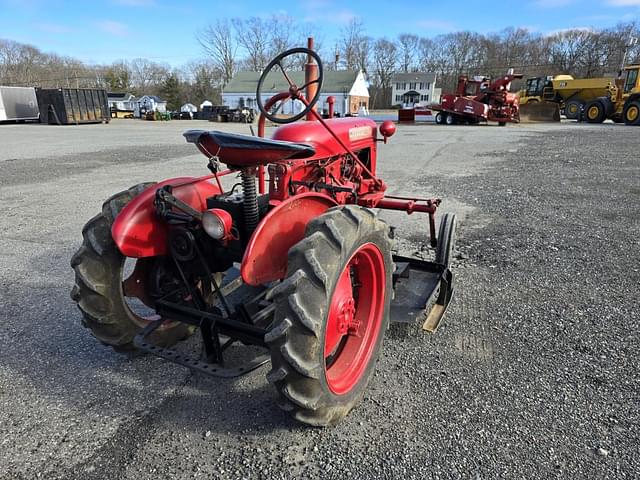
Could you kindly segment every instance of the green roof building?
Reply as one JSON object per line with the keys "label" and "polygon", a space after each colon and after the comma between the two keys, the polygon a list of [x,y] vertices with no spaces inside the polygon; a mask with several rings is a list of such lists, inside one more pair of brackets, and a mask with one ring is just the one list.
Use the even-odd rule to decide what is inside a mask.
{"label": "green roof building", "polygon": [[[317,106],[318,111],[328,110],[327,98],[332,95],[335,99],[334,111],[341,116],[347,114],[356,115],[363,110],[368,113],[369,96],[368,85],[362,72],[350,70],[325,71],[321,93]],[[256,91],[261,72],[241,71],[236,73],[229,83],[224,88],[222,94],[223,104],[233,108],[252,108],[257,109],[256,98]],[[288,83],[280,71],[274,70],[268,76],[264,84],[262,101],[266,102],[270,97],[280,92],[287,91],[289,87]],[[304,106],[298,101],[286,101],[280,111],[286,114],[298,113]],[[292,81],[297,85],[304,85],[304,71],[299,71],[287,72]]]}

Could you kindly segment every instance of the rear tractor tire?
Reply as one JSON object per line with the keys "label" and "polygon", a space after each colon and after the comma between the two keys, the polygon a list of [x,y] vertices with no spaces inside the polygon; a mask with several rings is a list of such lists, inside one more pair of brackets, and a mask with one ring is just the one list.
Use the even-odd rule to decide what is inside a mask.
{"label": "rear tractor tire", "polygon": [[[83,316],[82,323],[101,342],[119,352],[126,353],[136,351],[132,341],[134,337],[149,321],[135,313],[127,303],[123,288],[123,273],[125,265],[125,258],[114,243],[111,234],[111,227],[116,217],[126,204],[154,183],[143,183],[114,195],[104,202],[102,212],[87,222],[83,229],[83,243],[71,260],[71,266],[75,272],[75,284],[71,292],[71,297],[77,304]],[[182,323],[169,323],[160,327],[151,337],[152,341],[163,346],[169,346],[189,335],[192,329]],[[139,259],[138,261],[153,262],[153,259]]]}
{"label": "rear tractor tire", "polygon": [[435,116],[435,123],[439,125],[445,124],[444,123],[444,117],[442,113],[443,112],[438,112]]}
{"label": "rear tractor tire", "polygon": [[624,123],[627,125],[631,125],[635,126],[640,125],[640,101],[635,100],[628,103],[624,108],[623,115]]}
{"label": "rear tractor tire", "polygon": [[289,250],[287,277],[269,294],[276,304],[274,328],[264,336],[271,350],[272,368],[267,377],[279,393],[278,405],[299,421],[316,426],[325,426],[337,423],[360,401],[373,374],[389,321],[389,310],[392,294],[392,265],[390,228],[366,208],[350,205],[332,208],[308,224],[305,237]]}
{"label": "rear tractor tire", "polygon": [[447,125],[456,125],[458,122],[456,116],[450,113],[447,113],[445,119],[446,126]]}

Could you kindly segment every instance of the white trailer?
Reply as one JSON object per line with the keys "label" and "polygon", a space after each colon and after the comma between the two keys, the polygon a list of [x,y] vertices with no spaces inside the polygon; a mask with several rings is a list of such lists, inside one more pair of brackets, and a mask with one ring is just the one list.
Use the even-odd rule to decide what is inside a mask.
{"label": "white trailer", "polygon": [[22,87],[0,86],[0,121],[35,120],[39,120],[39,111],[35,88],[31,87]]}

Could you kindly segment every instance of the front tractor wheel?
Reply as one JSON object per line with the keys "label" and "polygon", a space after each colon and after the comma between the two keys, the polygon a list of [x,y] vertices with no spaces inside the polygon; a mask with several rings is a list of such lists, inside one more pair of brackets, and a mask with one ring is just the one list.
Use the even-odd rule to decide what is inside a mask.
{"label": "front tractor wheel", "polygon": [[279,405],[299,421],[316,426],[324,426],[337,423],[359,402],[372,375],[389,321],[389,309],[392,293],[392,271],[393,267],[388,226],[367,209],[356,206],[334,207],[308,224],[305,237],[289,250],[287,277],[271,293],[276,305],[274,328],[264,337],[271,350],[272,370],[267,377],[280,393]]}
{"label": "front tractor wheel", "polygon": [[[71,265],[75,272],[75,283],[70,296],[77,304],[83,316],[82,323],[102,343],[113,347],[116,351],[126,353],[134,350],[133,338],[150,321],[158,318],[145,315],[152,301],[149,294],[163,277],[161,258],[138,259],[129,275],[127,260],[118,249],[111,236],[111,226],[117,215],[132,199],[154,183],[143,183],[114,195],[103,203],[102,212],[90,220],[83,228],[83,243],[71,260]],[[191,331],[189,327],[181,323],[167,322],[153,333],[152,341],[163,346],[169,346],[189,335]]]}

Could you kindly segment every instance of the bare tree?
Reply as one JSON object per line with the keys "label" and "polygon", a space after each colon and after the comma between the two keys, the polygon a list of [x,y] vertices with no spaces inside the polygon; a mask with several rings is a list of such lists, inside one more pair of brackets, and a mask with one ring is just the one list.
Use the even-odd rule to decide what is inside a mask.
{"label": "bare tree", "polygon": [[372,106],[377,107],[390,105],[391,101],[391,90],[393,74],[394,74],[398,55],[398,48],[395,43],[385,38],[381,38],[376,41],[373,47],[373,79],[376,88],[371,100]]}
{"label": "bare tree", "polygon": [[210,62],[202,61],[188,63],[183,69],[189,72],[189,81],[186,87],[188,101],[198,104],[207,99],[215,104],[221,103],[220,90],[222,82],[222,72]]}
{"label": "bare tree", "polygon": [[560,69],[562,73],[570,73],[576,71],[582,59],[587,52],[587,42],[590,32],[583,30],[570,30],[558,33],[552,37],[553,42],[551,48],[550,54],[552,63]]}
{"label": "bare tree", "polygon": [[228,20],[217,20],[215,24],[208,26],[197,38],[199,42],[205,51],[211,58],[214,64],[223,73],[223,85],[226,85],[232,78],[236,70],[236,59],[237,45],[234,41],[231,31],[230,25]]}
{"label": "bare tree", "polygon": [[129,66],[126,61],[118,61],[120,62],[115,62],[111,65],[105,68],[102,75],[106,84],[110,91],[125,91],[131,88],[131,79],[132,75]]}
{"label": "bare tree", "polygon": [[[630,39],[640,36],[637,21],[599,30],[570,30],[548,35],[532,32],[519,28],[508,28],[493,34],[457,32],[430,38],[419,38],[409,33],[400,36],[397,43],[384,38],[374,39],[366,36],[363,22],[355,18],[343,29],[337,41],[323,52],[317,25],[298,26],[289,16],[275,16],[267,19],[254,17],[246,20],[218,20],[197,36],[209,59],[187,67],[170,77],[170,66],[142,59],[105,65],[90,65],[73,58],[43,52],[32,46],[9,40],[0,39],[0,84],[51,87],[96,87],[121,90],[132,89],[133,93],[183,92],[196,103],[203,98],[216,99],[220,88],[230,80],[239,66],[254,70],[262,69],[270,57],[286,49],[304,44],[304,38],[311,33],[316,39],[316,50],[321,51],[326,69],[346,68],[366,70],[371,81],[372,100],[387,94],[394,71],[420,69],[438,74],[439,85],[446,90],[454,87],[458,74],[497,76],[512,66],[528,77],[569,73],[575,77],[616,76],[623,62],[629,63],[640,60],[640,43],[630,46]],[[303,54],[290,66],[301,69],[306,60]]]}
{"label": "bare tree", "polygon": [[417,58],[419,50],[420,39],[417,35],[404,33],[398,36],[398,42],[400,46],[401,59],[401,63],[400,67],[403,72],[408,72],[415,69],[417,65]]}
{"label": "bare tree", "polygon": [[[268,27],[270,31],[270,42],[269,57],[272,58],[284,51],[299,45],[300,41],[300,34],[297,23],[292,17],[280,15],[273,15],[268,22]],[[298,68],[301,60],[296,61],[295,57],[284,61],[289,63],[284,67],[291,68]]]}
{"label": "bare tree", "polygon": [[259,17],[251,17],[245,20],[238,18],[232,19],[232,24],[234,28],[237,42],[247,52],[247,57],[245,61],[247,68],[253,71],[262,71],[269,60],[269,48],[271,31],[270,30],[270,22],[266,21]]}
{"label": "bare tree", "polygon": [[346,69],[352,70],[362,68],[362,54],[360,50],[362,47],[362,43],[364,36],[364,27],[362,21],[357,18],[353,18],[342,30],[339,44],[340,48],[341,62]]}
{"label": "bare tree", "polygon": [[147,94],[155,91],[155,87],[162,83],[167,78],[170,69],[168,65],[161,64],[142,58],[137,58],[132,60],[128,63],[131,73],[131,84],[136,90],[138,94]]}

